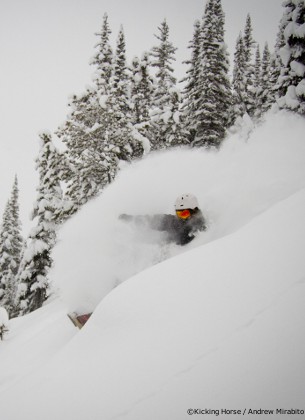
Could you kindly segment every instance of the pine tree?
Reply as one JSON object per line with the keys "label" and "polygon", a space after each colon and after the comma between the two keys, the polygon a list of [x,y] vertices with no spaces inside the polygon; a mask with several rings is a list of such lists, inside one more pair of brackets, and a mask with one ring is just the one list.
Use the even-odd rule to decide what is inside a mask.
{"label": "pine tree", "polygon": [[[232,102],[232,98],[231,85],[229,77],[230,64],[229,53],[226,47],[224,33],[225,35],[225,15],[222,8],[221,0],[214,0],[214,11],[216,18],[217,28],[215,28],[216,36],[218,47],[216,51],[216,62],[218,62],[218,72],[216,73],[217,91],[217,99],[219,108],[222,115],[222,119],[221,123],[225,129],[229,126],[229,113]],[[224,138],[225,132],[220,129],[221,137],[221,141]]]}
{"label": "pine tree", "polygon": [[127,113],[129,118],[130,110],[128,92],[129,77],[128,72],[126,61],[126,45],[124,31],[121,25],[118,36],[117,40],[115,56],[114,61],[114,67],[113,74],[111,82],[111,92],[115,97],[118,106],[118,110],[122,113]]}
{"label": "pine tree", "polygon": [[104,14],[101,31],[95,34],[99,38],[98,42],[96,46],[96,52],[92,60],[91,59],[91,64],[95,66],[95,74],[94,79],[97,85],[97,90],[99,93],[99,95],[107,95],[110,87],[110,80],[112,76],[113,70],[112,64],[113,62],[113,52],[110,43],[109,39],[111,31],[108,21],[108,15]]}
{"label": "pine tree", "polygon": [[254,116],[258,119],[261,115],[261,104],[260,100],[261,80],[261,60],[260,49],[259,45],[257,45],[255,57],[254,76],[254,81],[255,101],[255,111]]}
{"label": "pine tree", "polygon": [[251,118],[254,114],[255,110],[255,90],[254,85],[255,83],[254,78],[255,72],[254,67],[252,61],[253,50],[256,44],[253,38],[252,32],[253,33],[251,17],[249,13],[247,16],[243,39],[244,49],[244,69],[246,81],[245,88],[245,104],[247,112]]}
{"label": "pine tree", "polygon": [[131,92],[132,114],[132,120],[133,124],[138,124],[149,121],[149,111],[151,107],[151,103],[153,91],[153,78],[149,74],[149,67],[150,63],[149,56],[146,52],[143,56],[142,61],[138,57],[134,57],[131,64]]}
{"label": "pine tree", "polygon": [[113,151],[116,146],[109,144],[109,130],[113,122],[113,116],[109,104],[111,81],[113,77],[113,55],[109,40],[110,30],[108,22],[108,17],[105,13],[101,31],[97,33],[98,41],[95,54],[91,62],[95,67],[94,77],[95,85],[86,89],[83,94],[73,96],[69,104],[71,111],[65,123],[56,133],[67,147],[67,151],[65,156],[66,168],[64,172],[64,179],[67,184],[66,194],[71,200],[73,204],[69,211],[70,215],[76,211],[91,198],[97,195],[115,176],[117,169],[117,160]]}
{"label": "pine tree", "polygon": [[261,105],[262,113],[264,113],[269,109],[270,109],[273,102],[272,88],[270,78],[271,55],[269,49],[268,44],[266,43],[264,48],[262,60],[261,83],[261,92],[260,97],[261,97],[260,101]]}
{"label": "pine tree", "polygon": [[[107,177],[109,183],[116,175],[119,160],[129,160],[136,157],[142,156],[143,152],[142,144],[133,135],[132,120],[130,98],[130,77],[126,62],[126,45],[124,32],[122,25],[119,32],[114,56],[109,44],[109,37],[110,31],[107,19],[107,15],[105,15],[104,20],[98,57],[108,59],[92,62],[100,68],[97,84],[98,89],[96,93],[98,100],[95,105],[95,124],[98,124],[98,128],[95,134],[101,140],[99,147],[101,156],[105,158],[104,165],[108,170]],[[97,186],[105,187],[105,176],[104,178],[101,183],[97,182]]]}
{"label": "pine tree", "polygon": [[[288,70],[287,68],[284,68],[283,62],[281,56],[281,51],[285,44],[285,39],[284,32],[288,22],[288,16],[284,13],[280,21],[279,28],[276,41],[274,55],[274,67],[272,71],[271,78],[273,82],[273,86],[274,96],[277,102],[281,96],[285,95],[286,92],[289,85]],[[280,84],[280,80],[281,82],[281,87]]]}
{"label": "pine tree", "polygon": [[24,254],[22,264],[23,270],[20,274],[18,295],[20,312],[22,314],[31,312],[41,307],[48,295],[49,284],[48,275],[49,270],[52,264],[51,252],[56,240],[56,225],[60,223],[62,210],[62,192],[58,175],[58,153],[53,144],[50,133],[42,133],[40,136],[41,143],[40,152],[36,161],[36,167],[39,173],[39,183],[37,200],[34,206],[32,217],[36,222],[36,226],[31,231],[29,236],[27,248]]}
{"label": "pine tree", "polygon": [[0,303],[1,305],[5,297],[5,293],[7,278],[10,274],[11,270],[10,271],[11,253],[11,229],[12,231],[11,222],[11,213],[10,202],[8,201],[5,208],[3,215],[2,224],[0,234]]}
{"label": "pine tree", "polygon": [[165,112],[163,112],[162,117],[162,127],[161,131],[164,142],[165,148],[183,146],[189,143],[187,132],[184,127],[182,108],[182,97],[180,91],[177,89],[171,89],[170,94],[170,101]]}
{"label": "pine tree", "polygon": [[197,110],[195,105],[200,97],[200,90],[199,86],[200,76],[200,55],[202,38],[201,40],[201,24],[199,20],[196,20],[194,26],[194,31],[193,38],[189,45],[191,52],[191,59],[183,63],[190,65],[186,73],[186,77],[181,81],[186,83],[183,93],[183,111],[186,129],[188,132],[188,136],[191,143],[192,143],[196,135],[198,122],[196,115]]}
{"label": "pine tree", "polygon": [[233,124],[237,119],[241,117],[247,112],[246,103],[246,87],[247,81],[244,69],[245,69],[245,58],[244,41],[242,35],[240,34],[237,40],[236,45],[234,56],[233,80],[232,83],[233,93],[231,115],[231,124]]}
{"label": "pine tree", "polygon": [[270,71],[270,80],[272,92],[273,100],[274,103],[279,97],[279,89],[278,82],[281,71],[282,61],[280,55],[280,51],[282,47],[284,47],[285,43],[284,32],[286,24],[286,19],[283,17],[280,22],[279,28],[277,36],[275,45],[274,52],[271,56]]}
{"label": "pine tree", "polygon": [[229,119],[229,109],[231,101],[230,83],[228,75],[229,67],[229,62],[227,50],[224,41],[224,15],[220,0],[209,0],[206,5],[205,11],[202,22],[201,43],[199,59],[200,65],[198,73],[198,81],[194,90],[195,104],[196,132],[192,144],[193,147],[219,147],[224,138]]}
{"label": "pine tree", "polygon": [[143,148],[140,134],[136,132],[132,124],[130,97],[130,77],[126,63],[125,39],[122,27],[118,36],[115,53],[113,56],[108,40],[110,32],[106,15],[104,15],[103,29],[99,34],[98,52],[92,62],[98,68],[95,72],[95,85],[90,88],[82,95],[73,97],[70,106],[72,111],[63,127],[58,130],[57,134],[67,146],[66,160],[67,164],[66,181],[68,183],[66,195],[73,201],[72,211],[76,211],[91,198],[95,196],[108,184],[114,179],[119,169],[120,160],[128,161],[143,155]]}
{"label": "pine tree", "polygon": [[145,52],[141,59],[134,57],[131,64],[131,98],[132,122],[134,129],[133,136],[140,135],[142,140],[144,152],[148,152],[150,149],[150,134],[151,130],[150,117],[150,112],[152,105],[152,99],[154,91],[154,79],[150,73],[150,66],[151,64],[149,54]]}
{"label": "pine tree", "polygon": [[169,27],[165,19],[158,28],[160,33],[160,34],[154,36],[160,41],[159,46],[153,46],[151,54],[154,59],[151,65],[156,68],[157,90],[155,94],[155,99],[158,103],[160,105],[167,102],[167,97],[169,89],[175,87],[176,83],[176,79],[174,75],[174,70],[172,64],[175,60],[175,53],[177,48],[173,46],[169,39]]}
{"label": "pine tree", "polygon": [[126,61],[126,49],[124,32],[122,27],[121,27],[118,35],[114,63],[114,70],[111,85],[111,91],[108,104],[110,108],[112,119],[111,125],[108,130],[109,132],[109,141],[114,147],[113,151],[116,157],[120,160],[128,161],[133,158],[137,158],[143,155],[143,147],[141,143],[138,139],[133,137],[132,116],[132,112],[130,98],[130,76]]}
{"label": "pine tree", "polygon": [[304,115],[305,113],[305,33],[304,29],[305,21],[305,0],[285,0],[283,4],[284,10],[283,17],[281,21],[285,44],[279,51],[281,58],[281,70],[277,85],[279,96],[278,103],[280,107],[289,109]]}
{"label": "pine tree", "polygon": [[64,180],[67,184],[66,196],[73,201],[72,213],[76,211],[90,199],[98,194],[101,189],[114,179],[116,172],[116,161],[111,151],[112,146],[108,144],[109,130],[113,119],[109,110],[109,106],[104,100],[105,96],[99,98],[94,92],[88,90],[82,95],[73,97],[69,105],[71,108],[71,112],[63,126],[56,133],[67,147],[67,151],[65,157],[66,167]]}
{"label": "pine tree", "polygon": [[13,315],[15,304],[16,286],[17,282],[16,278],[20,263],[23,240],[21,233],[21,224],[19,218],[19,193],[17,176],[16,175],[14,182],[11,196],[6,206],[3,218],[3,222],[0,233],[0,302],[6,309],[10,315]]}
{"label": "pine tree", "polygon": [[181,105],[180,94],[176,86],[176,79],[174,75],[174,71],[172,64],[175,60],[175,53],[177,49],[169,39],[169,27],[165,19],[158,28],[160,33],[154,36],[159,40],[159,45],[153,47],[151,53],[152,59],[152,65],[156,70],[156,86],[153,98],[153,108],[151,113],[152,127],[152,132],[151,136],[152,142],[152,149],[155,150],[166,148],[173,145],[182,144],[186,141],[182,133],[180,112]]}

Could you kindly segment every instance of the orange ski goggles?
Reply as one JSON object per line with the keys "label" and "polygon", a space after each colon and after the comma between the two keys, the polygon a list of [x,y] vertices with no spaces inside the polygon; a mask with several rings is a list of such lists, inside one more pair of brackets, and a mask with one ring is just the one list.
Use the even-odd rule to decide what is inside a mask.
{"label": "orange ski goggles", "polygon": [[179,217],[177,218],[185,219],[189,218],[191,215],[191,213],[189,209],[185,209],[181,210],[176,210],[176,215]]}

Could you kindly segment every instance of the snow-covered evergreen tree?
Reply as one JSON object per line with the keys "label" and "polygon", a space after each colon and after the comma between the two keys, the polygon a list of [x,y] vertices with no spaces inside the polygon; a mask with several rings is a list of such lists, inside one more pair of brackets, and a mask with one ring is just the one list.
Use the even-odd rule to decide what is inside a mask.
{"label": "snow-covered evergreen tree", "polygon": [[[129,160],[132,158],[141,156],[143,153],[142,143],[133,137],[132,120],[132,115],[130,99],[130,76],[126,62],[126,45],[124,32],[122,25],[119,32],[114,56],[108,42],[110,31],[107,19],[107,15],[104,16],[103,30],[101,34],[101,41],[99,44],[99,52],[98,56],[100,61],[96,60],[92,63],[97,65],[99,69],[97,83],[98,88],[96,93],[98,100],[96,104],[95,123],[99,125],[95,135],[101,139],[100,146],[102,156],[105,157],[109,164],[108,182],[116,175],[118,160]],[[106,57],[108,60],[100,60]],[[103,186],[104,182],[100,184]]]}
{"label": "snow-covered evergreen tree", "polygon": [[128,70],[126,59],[126,49],[124,32],[121,26],[118,36],[115,55],[113,76],[111,82],[111,90],[108,104],[112,118],[112,122],[108,129],[109,135],[109,142],[114,146],[113,151],[116,158],[120,160],[128,161],[134,158],[142,157],[144,151],[142,143],[138,139],[133,137],[132,114],[132,106],[130,100],[130,87],[131,83],[130,78],[131,76]]}
{"label": "snow-covered evergreen tree", "polygon": [[197,102],[200,97],[200,90],[199,86],[200,80],[200,62],[201,54],[200,56],[202,38],[201,40],[201,24],[198,19],[194,24],[194,31],[193,38],[188,46],[191,50],[191,59],[184,62],[190,66],[186,73],[186,77],[181,81],[186,83],[183,93],[183,111],[186,130],[188,131],[188,137],[190,142],[192,143],[196,135],[198,122],[196,115],[196,106]]}
{"label": "snow-covered evergreen tree", "polygon": [[96,46],[96,51],[90,63],[95,66],[94,81],[96,82],[99,95],[106,95],[109,93],[110,85],[110,80],[112,76],[113,70],[112,64],[113,62],[113,52],[111,47],[109,38],[111,33],[111,30],[108,21],[108,15],[104,14],[101,31],[96,33],[95,35],[98,36],[98,42]]}
{"label": "snow-covered evergreen tree", "polygon": [[[276,40],[274,51],[274,57],[271,70],[271,81],[273,85],[274,97],[277,101],[281,96],[285,94],[289,85],[289,78],[287,77],[288,69],[284,67],[281,56],[281,50],[285,45],[285,38],[284,34],[285,28],[288,22],[288,16],[284,13],[280,21],[279,28]],[[279,81],[281,81],[281,85],[280,87]]]}
{"label": "snow-covered evergreen tree", "polygon": [[168,95],[169,89],[175,87],[176,83],[176,79],[174,75],[174,70],[172,64],[175,60],[175,53],[177,49],[172,43],[169,39],[169,27],[165,19],[158,28],[160,33],[154,36],[159,40],[159,45],[153,47],[152,50],[151,55],[153,59],[152,66],[156,68],[156,74],[157,84],[156,91],[154,96],[154,100],[160,105],[166,104],[168,99]]}
{"label": "snow-covered evergreen tree", "polygon": [[47,298],[49,286],[48,275],[49,270],[52,264],[51,252],[56,240],[56,225],[61,222],[62,204],[62,192],[58,175],[59,156],[57,151],[53,144],[50,133],[42,133],[40,136],[41,144],[40,151],[36,163],[36,167],[39,173],[39,179],[38,196],[33,211],[33,220],[36,220],[36,225],[31,231],[28,240],[27,247],[24,253],[22,264],[23,269],[20,275],[18,293],[20,314],[27,313],[39,308]]}
{"label": "snow-covered evergreen tree", "polygon": [[121,26],[118,34],[115,54],[114,63],[114,67],[113,74],[111,82],[111,89],[112,93],[115,97],[119,110],[122,114],[127,112],[127,117],[129,117],[131,112],[130,108],[129,99],[129,77],[126,59],[126,45],[124,31],[122,26]]}
{"label": "snow-covered evergreen tree", "polygon": [[91,198],[97,195],[99,191],[113,179],[117,170],[114,156],[109,151],[115,147],[108,144],[108,131],[112,121],[112,116],[109,111],[109,107],[104,99],[109,97],[104,95],[99,98],[95,92],[88,89],[84,94],[78,96],[74,95],[70,103],[71,112],[63,126],[59,128],[56,134],[63,142],[68,147],[65,156],[66,167],[64,180],[67,184],[66,196],[72,200],[73,204],[73,209],[72,213],[76,211]]}
{"label": "snow-covered evergreen tree", "polygon": [[185,125],[183,121],[182,104],[182,96],[179,90],[175,88],[172,88],[169,93],[170,102],[168,104],[165,110],[165,107],[161,116],[160,133],[164,141],[164,147],[166,148],[186,145],[190,143],[187,130],[185,129]]}
{"label": "snow-covered evergreen tree", "polygon": [[0,232],[0,299],[1,305],[5,307],[11,316],[14,311],[15,304],[16,286],[17,282],[16,277],[20,263],[23,240],[21,233],[21,224],[19,218],[19,193],[17,176],[16,175],[14,182],[11,196],[6,206],[3,217],[3,221]]}
{"label": "snow-covered evergreen tree", "polygon": [[109,37],[110,31],[107,16],[105,14],[101,32],[97,34],[100,38],[97,46],[98,50],[91,63],[96,66],[94,77],[95,85],[90,87],[81,95],[73,97],[70,103],[71,111],[65,124],[56,133],[67,147],[66,157],[67,167],[65,180],[67,184],[66,195],[73,201],[72,212],[74,212],[91,198],[95,196],[109,183],[115,178],[121,160],[129,160],[143,155],[142,136],[132,127],[132,120],[130,98],[130,77],[126,63],[125,39],[123,29],[120,30],[114,55],[109,44]]}
{"label": "snow-covered evergreen tree", "polygon": [[232,102],[231,117],[232,124],[239,118],[243,116],[247,112],[246,103],[246,87],[247,81],[244,69],[245,69],[245,58],[244,41],[241,33],[237,39],[236,46],[234,57],[233,78],[232,82],[233,94]]}
{"label": "snow-covered evergreen tree", "polygon": [[246,20],[245,28],[244,33],[243,39],[244,49],[244,70],[246,82],[245,87],[245,104],[247,113],[251,118],[255,112],[255,98],[256,94],[255,89],[255,71],[254,66],[252,61],[253,53],[256,44],[253,38],[253,31],[251,17],[248,13]]}
{"label": "snow-covered evergreen tree", "polygon": [[193,147],[218,147],[224,138],[229,119],[229,111],[231,100],[230,84],[228,75],[229,69],[229,62],[227,49],[224,40],[224,14],[222,9],[221,0],[208,0],[202,22],[201,35],[201,43],[199,59],[199,71],[194,73],[198,76],[198,80],[194,81],[195,86],[194,90],[195,104],[195,117],[197,121],[192,125],[196,127],[196,132],[192,144]]}
{"label": "snow-covered evergreen tree", "polygon": [[260,101],[262,114],[272,107],[273,100],[272,89],[270,72],[271,72],[270,68],[271,64],[271,56],[268,45],[266,42],[264,49],[262,58],[261,81]]}
{"label": "snow-covered evergreen tree", "polygon": [[237,120],[247,113],[251,118],[258,113],[257,106],[259,106],[257,96],[259,88],[260,89],[258,80],[259,78],[258,66],[260,57],[258,57],[259,52],[256,48],[256,62],[253,63],[252,57],[256,43],[255,42],[252,35],[253,30],[252,27],[251,17],[248,13],[244,30],[244,34],[240,33],[237,39],[234,57],[233,80],[232,79],[233,95],[233,104],[230,117],[231,125]]}
{"label": "snow-covered evergreen tree", "polygon": [[165,19],[158,28],[160,33],[154,36],[159,40],[159,44],[153,47],[151,52],[152,60],[152,65],[156,70],[156,85],[153,97],[153,108],[151,112],[152,130],[151,138],[153,151],[175,145],[187,143],[187,140],[183,134],[183,130],[181,124],[181,97],[179,91],[176,86],[176,79],[174,75],[174,71],[172,64],[175,60],[175,53],[177,48],[173,45],[169,38],[169,27]]}
{"label": "snow-covered evergreen tree", "polygon": [[[221,124],[223,123],[224,127],[227,128],[229,124],[229,112],[232,102],[232,98],[231,85],[229,76],[230,64],[229,54],[225,40],[225,15],[223,11],[222,6],[221,0],[214,0],[214,11],[216,19],[217,29],[215,28],[217,44],[218,44],[218,48],[216,51],[216,61],[218,61],[218,66],[216,76],[217,89],[216,89],[219,108],[222,114],[222,119]],[[225,134],[224,131],[220,130],[220,133]],[[221,140],[223,139],[221,135]]]}
{"label": "snow-covered evergreen tree", "polygon": [[256,117],[260,117],[261,113],[261,105],[260,100],[259,93],[261,86],[261,60],[260,49],[259,45],[257,45],[255,57],[254,74],[254,85],[253,85],[255,93],[255,111],[254,116]]}
{"label": "snow-covered evergreen tree", "polygon": [[131,97],[132,122],[134,129],[134,136],[139,135],[142,140],[142,145],[144,152],[148,152],[150,149],[150,134],[151,130],[150,117],[150,112],[152,105],[152,99],[154,92],[154,79],[150,72],[151,63],[149,53],[145,52],[140,60],[138,57],[134,57],[131,64],[131,89],[130,87]]}
{"label": "snow-covered evergreen tree", "polygon": [[260,84],[261,70],[261,58],[260,49],[259,45],[257,45],[255,57],[254,76],[255,85],[256,89]]}
{"label": "snow-covered evergreen tree", "polygon": [[261,63],[259,75],[259,81],[256,86],[256,108],[255,117],[259,118],[269,109],[270,109],[275,100],[274,93],[274,86],[272,82],[271,67],[271,56],[268,45],[266,42],[264,49],[262,58]]}
{"label": "snow-covered evergreen tree", "polygon": [[271,90],[272,102],[275,103],[279,97],[279,88],[278,83],[279,77],[281,73],[281,59],[279,51],[285,45],[284,34],[284,30],[281,23],[280,24],[279,31],[277,37],[274,49],[274,51],[271,55],[270,62],[270,82]]}
{"label": "snow-covered evergreen tree", "polygon": [[141,59],[134,57],[131,64],[131,93],[132,115],[132,120],[133,124],[139,124],[148,122],[150,120],[149,116],[149,112],[152,104],[152,98],[154,91],[154,80],[149,70],[151,64],[150,62],[150,58],[148,53],[144,53]]}
{"label": "snow-covered evergreen tree", "polygon": [[283,4],[284,12],[282,20],[282,24],[285,44],[279,51],[281,59],[281,70],[278,82],[279,97],[278,102],[279,107],[289,109],[304,115],[305,113],[305,25],[305,0],[285,0]]}
{"label": "snow-covered evergreen tree", "polygon": [[97,33],[98,39],[96,47],[96,52],[90,63],[95,66],[94,77],[95,85],[87,88],[84,93],[72,97],[69,104],[71,111],[64,125],[58,129],[57,135],[67,147],[65,179],[67,186],[66,194],[71,200],[73,204],[69,213],[75,212],[92,197],[96,196],[99,191],[113,179],[117,170],[117,160],[112,152],[116,146],[109,144],[109,130],[113,122],[113,116],[110,110],[109,101],[113,71],[113,54],[109,40],[110,30],[108,22],[108,17],[105,13],[101,31]]}
{"label": "snow-covered evergreen tree", "polygon": [[5,282],[6,278],[5,274],[9,265],[8,257],[9,256],[6,251],[7,245],[11,245],[10,244],[9,240],[6,246],[7,238],[9,234],[10,228],[10,215],[9,200],[5,207],[2,219],[2,222],[0,234],[0,291],[0,303],[1,303],[4,295],[5,289]]}
{"label": "snow-covered evergreen tree", "polygon": [[284,17],[281,19],[278,32],[274,49],[274,53],[271,55],[270,70],[270,81],[272,89],[273,103],[279,98],[279,87],[278,82],[281,71],[282,61],[280,55],[280,50],[285,44],[284,32],[286,24],[286,17],[282,16]]}

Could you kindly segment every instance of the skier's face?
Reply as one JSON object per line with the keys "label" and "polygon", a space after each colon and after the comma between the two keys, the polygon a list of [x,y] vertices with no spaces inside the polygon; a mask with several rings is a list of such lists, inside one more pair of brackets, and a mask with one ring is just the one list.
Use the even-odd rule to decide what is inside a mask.
{"label": "skier's face", "polygon": [[191,215],[191,213],[189,209],[184,209],[182,210],[177,210],[176,213],[177,217],[181,219],[188,219]]}

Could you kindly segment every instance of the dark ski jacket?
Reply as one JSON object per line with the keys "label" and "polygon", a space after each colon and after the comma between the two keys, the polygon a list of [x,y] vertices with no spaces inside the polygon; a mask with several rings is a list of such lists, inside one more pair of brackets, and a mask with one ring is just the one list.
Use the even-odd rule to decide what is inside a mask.
{"label": "dark ski jacket", "polygon": [[138,225],[146,225],[155,230],[167,232],[167,242],[173,242],[179,245],[185,245],[192,241],[195,237],[197,232],[206,230],[206,223],[201,211],[197,209],[193,211],[193,212],[190,218],[184,220],[179,218],[175,215],[161,214],[156,215],[134,216],[124,214],[119,217],[123,220],[135,222]]}

